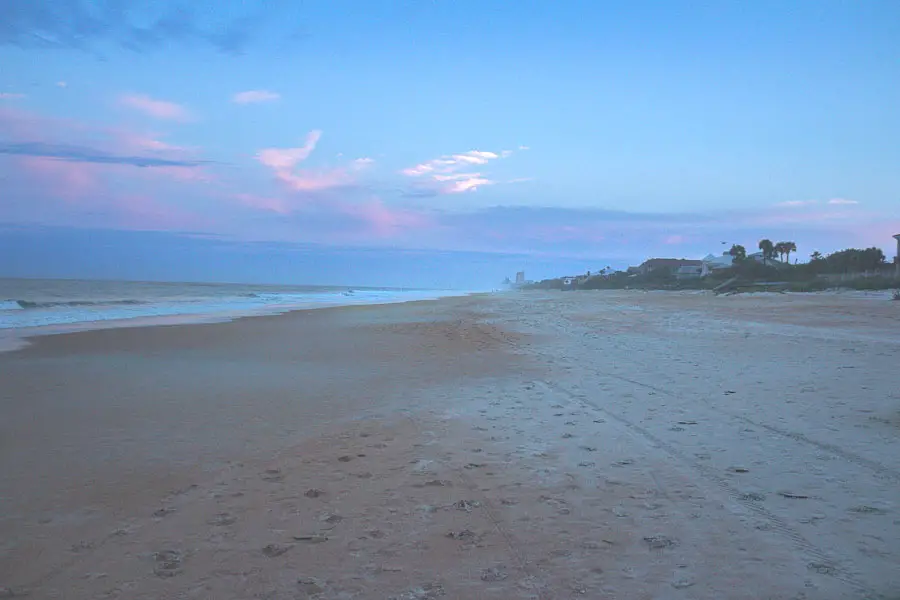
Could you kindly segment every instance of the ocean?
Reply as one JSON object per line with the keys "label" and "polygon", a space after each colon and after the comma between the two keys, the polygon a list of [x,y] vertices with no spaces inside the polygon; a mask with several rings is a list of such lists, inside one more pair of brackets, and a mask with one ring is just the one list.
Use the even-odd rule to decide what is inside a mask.
{"label": "ocean", "polygon": [[185,321],[214,317],[224,318],[259,314],[273,314],[297,309],[347,305],[394,303],[466,294],[468,292],[386,288],[356,288],[323,286],[111,281],[18,279],[0,279],[0,329],[20,329],[46,326],[79,324],[90,329],[90,324],[129,319],[152,319],[158,317],[185,317]]}

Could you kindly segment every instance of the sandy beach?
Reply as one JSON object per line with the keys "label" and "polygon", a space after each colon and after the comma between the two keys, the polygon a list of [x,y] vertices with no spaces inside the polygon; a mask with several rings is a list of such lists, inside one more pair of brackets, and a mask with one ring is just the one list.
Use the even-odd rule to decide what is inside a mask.
{"label": "sandy beach", "polygon": [[209,324],[110,329],[33,338],[27,347],[0,354],[0,596],[40,599],[569,599],[847,599],[900,598],[900,303],[859,294],[716,296],[697,293],[599,292],[523,292],[391,305],[333,308]]}

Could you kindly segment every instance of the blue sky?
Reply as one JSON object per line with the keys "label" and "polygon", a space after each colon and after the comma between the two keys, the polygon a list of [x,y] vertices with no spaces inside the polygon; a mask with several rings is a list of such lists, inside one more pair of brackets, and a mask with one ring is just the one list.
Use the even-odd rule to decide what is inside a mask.
{"label": "blue sky", "polygon": [[[475,253],[487,257],[481,270],[495,277],[517,261],[548,271],[622,265],[652,256],[697,256],[720,251],[722,241],[754,247],[761,237],[796,240],[802,255],[853,246],[893,247],[890,235],[900,230],[900,5],[895,2],[594,2],[347,2],[150,2],[50,0],[8,0],[0,37],[0,225],[47,241],[72,229],[104,231],[124,250],[146,247],[146,239],[191,238],[184,251],[205,256],[198,248],[212,237],[248,251],[261,243],[284,244],[345,256],[383,251],[379,270],[411,273],[407,250],[435,253],[445,265],[456,252],[463,263]],[[153,277],[183,279],[176,260]],[[279,273],[276,279],[316,278],[315,272]],[[328,282],[354,275],[331,264]],[[242,277],[218,262],[221,280]],[[24,268],[46,275],[47,265],[36,260]],[[166,234],[139,240],[138,231]],[[86,260],[83,275],[96,275]]]}

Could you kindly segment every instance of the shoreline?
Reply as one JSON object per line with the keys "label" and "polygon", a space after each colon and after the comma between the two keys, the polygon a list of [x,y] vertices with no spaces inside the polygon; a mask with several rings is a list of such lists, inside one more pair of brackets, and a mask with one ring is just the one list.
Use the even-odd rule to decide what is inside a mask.
{"label": "shoreline", "polygon": [[307,311],[387,305],[437,301],[446,298],[471,297],[493,293],[491,292],[462,292],[430,298],[397,299],[366,303],[311,303],[304,305],[275,305],[244,310],[226,311],[214,313],[194,313],[170,315],[162,315],[88,321],[17,328],[0,329],[0,353],[13,352],[28,347],[32,338],[80,333],[113,329],[124,329],[169,326],[182,326],[227,323],[243,319],[278,316]]}

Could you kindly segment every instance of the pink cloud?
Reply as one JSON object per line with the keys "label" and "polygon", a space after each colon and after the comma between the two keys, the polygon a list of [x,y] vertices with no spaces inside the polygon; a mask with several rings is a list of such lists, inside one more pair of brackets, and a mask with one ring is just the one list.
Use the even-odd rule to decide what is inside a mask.
{"label": "pink cloud", "polygon": [[776,206],[781,207],[801,207],[813,205],[817,204],[819,202],[816,200],[791,200],[793,201],[788,201],[777,203]]}
{"label": "pink cloud", "polygon": [[121,165],[102,165],[70,162],[41,157],[18,157],[14,162],[17,166],[15,178],[19,184],[23,185],[31,204],[31,214],[40,215],[40,222],[57,222],[63,224],[88,224],[109,227],[150,230],[199,227],[206,221],[193,214],[157,201],[147,194],[132,194],[116,192],[109,184],[108,178],[109,172],[122,169]]}
{"label": "pink cloud", "polygon": [[322,191],[348,185],[352,182],[346,173],[340,169],[329,170],[313,172],[309,171],[294,172],[286,171],[280,171],[276,172],[276,177],[295,191],[302,192],[311,192]]}
{"label": "pink cloud", "polygon": [[[164,142],[157,136],[137,133],[129,130],[105,127],[92,127],[80,122],[46,117],[25,111],[0,109],[0,128],[9,141],[37,147],[34,154],[2,155],[6,190],[15,193],[7,214],[15,215],[14,219],[44,223],[89,224],[93,226],[142,227],[184,226],[200,222],[190,213],[152,198],[185,198],[188,193],[181,184],[214,181],[187,149]],[[146,158],[149,166],[141,165],[141,158]],[[133,194],[134,189],[142,189],[140,194]],[[41,155],[40,151],[49,151],[50,155]],[[59,148],[60,156],[51,154]],[[152,159],[161,159],[157,166]],[[89,146],[81,146],[87,139]],[[123,160],[101,160],[107,158]]]}
{"label": "pink cloud", "polygon": [[88,165],[40,157],[22,157],[18,161],[25,176],[32,180],[35,185],[43,187],[56,196],[68,202],[76,202],[81,199],[97,194],[102,189],[96,174],[96,165]]}
{"label": "pink cloud", "polygon": [[179,146],[170,144],[159,139],[159,136],[151,134],[139,134],[131,131],[123,130],[111,130],[111,132],[118,142],[122,150],[130,152],[178,153],[187,152],[186,148]]}
{"label": "pink cloud", "polygon": [[261,150],[257,155],[257,160],[272,170],[276,178],[290,189],[299,192],[317,192],[352,185],[354,180],[351,171],[359,171],[371,165],[374,161],[368,158],[358,159],[352,163],[350,169],[342,168],[321,169],[317,170],[299,169],[298,165],[306,160],[314,151],[322,133],[318,130],[313,130],[307,136],[303,146],[291,148],[269,148]]}
{"label": "pink cloud", "polygon": [[[796,208],[812,206],[822,203],[818,200],[813,199],[809,200],[799,200],[787,201],[776,204],[775,206],[789,208]],[[830,205],[856,205],[860,203],[855,200],[840,198],[833,198],[824,203]]]}
{"label": "pink cloud", "polygon": [[132,94],[121,96],[120,102],[126,106],[142,112],[147,115],[158,119],[180,121],[185,121],[190,118],[189,113],[186,108],[178,104],[172,102],[154,99],[146,95],[138,94]]}
{"label": "pink cloud", "polygon": [[275,170],[286,169],[290,169],[300,162],[306,160],[315,148],[322,133],[320,130],[314,130],[307,134],[305,143],[302,147],[292,148],[270,148],[261,150],[257,155],[257,159],[263,164]]}
{"label": "pink cloud", "polygon": [[343,213],[354,217],[364,222],[371,228],[371,232],[379,237],[390,237],[408,229],[420,229],[431,227],[434,223],[425,215],[403,209],[387,207],[381,200],[376,198],[364,203],[344,205],[341,209]]}
{"label": "pink cloud", "polygon": [[72,120],[39,115],[30,111],[8,106],[0,106],[0,126],[5,135],[24,141],[45,137],[48,131],[55,136],[66,135],[83,132],[87,130],[84,125]]}
{"label": "pink cloud", "polygon": [[168,205],[163,205],[153,198],[145,195],[126,194],[115,196],[109,200],[109,204],[111,215],[117,226],[130,229],[143,230],[200,229],[208,227],[210,223],[208,219],[178,209]]}
{"label": "pink cloud", "polygon": [[246,206],[257,209],[276,213],[284,215],[289,214],[293,209],[285,199],[258,195],[247,193],[239,193],[234,196],[237,201]]}
{"label": "pink cloud", "polygon": [[233,102],[239,104],[249,104],[275,101],[281,98],[280,94],[266,90],[250,90],[235,94],[232,99]]}
{"label": "pink cloud", "polygon": [[663,243],[670,245],[677,245],[685,243],[686,239],[683,235],[671,235],[664,238]]}

